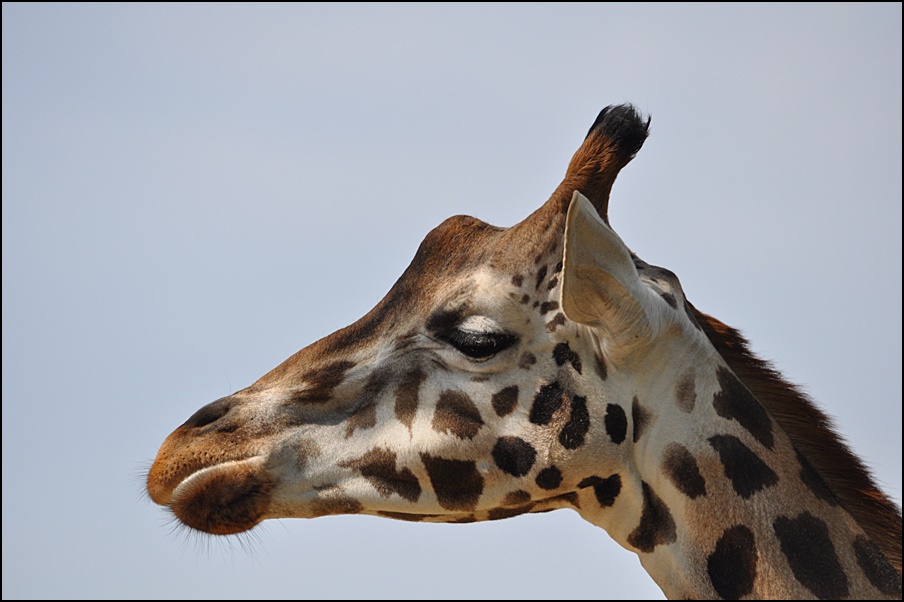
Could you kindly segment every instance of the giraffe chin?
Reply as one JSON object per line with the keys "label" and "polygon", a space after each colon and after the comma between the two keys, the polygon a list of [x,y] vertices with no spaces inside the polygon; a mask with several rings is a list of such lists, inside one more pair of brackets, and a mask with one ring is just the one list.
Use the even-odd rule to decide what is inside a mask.
{"label": "giraffe chin", "polygon": [[264,471],[262,458],[253,458],[248,460],[228,462],[197,471],[181,482],[174,491],[169,506],[180,522],[193,529],[216,535],[228,535],[247,531],[263,520],[270,506],[274,480]]}

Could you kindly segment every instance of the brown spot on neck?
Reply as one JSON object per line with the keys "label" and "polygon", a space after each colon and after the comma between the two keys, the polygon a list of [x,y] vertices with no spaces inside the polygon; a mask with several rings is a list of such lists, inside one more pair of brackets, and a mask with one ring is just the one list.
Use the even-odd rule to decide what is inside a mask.
{"label": "brown spot on neck", "polygon": [[676,388],[676,404],[681,411],[688,413],[692,412],[695,406],[696,398],[695,375],[693,372],[689,372],[680,380]]}
{"label": "brown spot on neck", "polygon": [[651,421],[652,415],[650,411],[642,407],[639,402],[637,396],[634,396],[632,403],[633,442],[637,443]]}
{"label": "brown spot on neck", "polygon": [[835,432],[831,420],[799,389],[785,380],[770,364],[752,353],[746,340],[739,332],[688,304],[695,320],[734,373],[792,440],[794,445],[871,539],[876,542],[900,575],[902,558],[901,523],[901,511],[879,488],[867,467],[848,447]]}
{"label": "brown spot on neck", "polygon": [[636,528],[629,534],[627,539],[628,543],[642,552],[651,553],[656,546],[670,543],[676,540],[676,526],[673,518],[666,505],[655,493],[646,482],[642,482],[643,506],[640,522]]}
{"label": "brown spot on neck", "polygon": [[551,321],[547,323],[546,328],[548,332],[554,332],[556,329],[558,327],[565,324],[566,318],[562,312],[558,312]]}

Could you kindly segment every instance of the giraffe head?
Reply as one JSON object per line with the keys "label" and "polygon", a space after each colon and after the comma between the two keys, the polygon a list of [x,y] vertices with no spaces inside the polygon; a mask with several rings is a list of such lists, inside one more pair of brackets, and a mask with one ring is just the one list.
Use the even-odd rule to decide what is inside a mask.
{"label": "giraffe head", "polygon": [[[309,517],[340,513],[369,513],[411,520],[466,521],[500,517],[576,503],[575,492],[587,478],[598,485],[626,461],[620,439],[628,424],[620,405],[611,405],[604,425],[591,425],[588,406],[607,398],[609,364],[619,365],[666,329],[691,327],[683,310],[676,320],[663,319],[682,297],[672,282],[641,281],[631,253],[605,222],[609,192],[619,170],[630,161],[646,139],[648,125],[630,105],[603,109],[571,163],[564,181],[544,206],[513,228],[497,228],[467,216],[451,217],[427,235],[406,271],[379,304],[359,321],[299,351],[248,388],[204,406],[166,439],[148,476],[148,491],[155,502],[169,506],[183,524],[209,533],[226,534],[247,530],[266,518]],[[589,472],[566,469],[575,462],[594,466]],[[611,479],[607,486],[616,494],[620,484]]]}
{"label": "giraffe head", "polygon": [[650,124],[629,105],[604,108],[570,163],[563,181],[544,205],[512,228],[497,228],[465,215],[450,218],[427,235],[408,268],[380,303],[360,320],[301,350],[248,387],[201,408],[165,440],[149,473],[147,491],[188,527],[214,534],[240,533],[267,519],[361,513],[412,521],[469,522],[572,507],[639,557],[669,597],[868,597],[901,595],[901,514],[808,398],[751,353],[739,333],[691,306],[672,272],[646,263],[629,250],[607,222],[609,194],[617,175],[644,144]]}

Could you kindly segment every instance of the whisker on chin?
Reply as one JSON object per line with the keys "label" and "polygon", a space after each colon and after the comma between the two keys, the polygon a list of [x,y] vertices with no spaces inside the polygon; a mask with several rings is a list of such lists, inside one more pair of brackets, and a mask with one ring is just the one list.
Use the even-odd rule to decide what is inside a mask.
{"label": "whisker on chin", "polygon": [[168,530],[168,537],[177,542],[184,555],[188,554],[197,557],[213,557],[215,552],[219,552],[221,558],[228,559],[233,565],[236,561],[237,552],[252,560],[260,551],[265,549],[263,545],[263,538],[267,531],[263,525],[258,525],[250,530],[235,534],[225,535],[215,535],[196,530],[181,523],[175,515],[167,508],[163,521]]}

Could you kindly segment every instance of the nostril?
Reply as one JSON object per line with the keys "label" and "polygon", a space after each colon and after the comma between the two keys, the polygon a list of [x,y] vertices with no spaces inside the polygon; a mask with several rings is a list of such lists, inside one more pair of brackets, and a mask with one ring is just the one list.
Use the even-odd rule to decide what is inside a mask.
{"label": "nostril", "polygon": [[210,424],[218,420],[227,414],[232,404],[232,400],[228,397],[224,397],[205,406],[200,409],[185,422],[184,428],[199,428]]}

